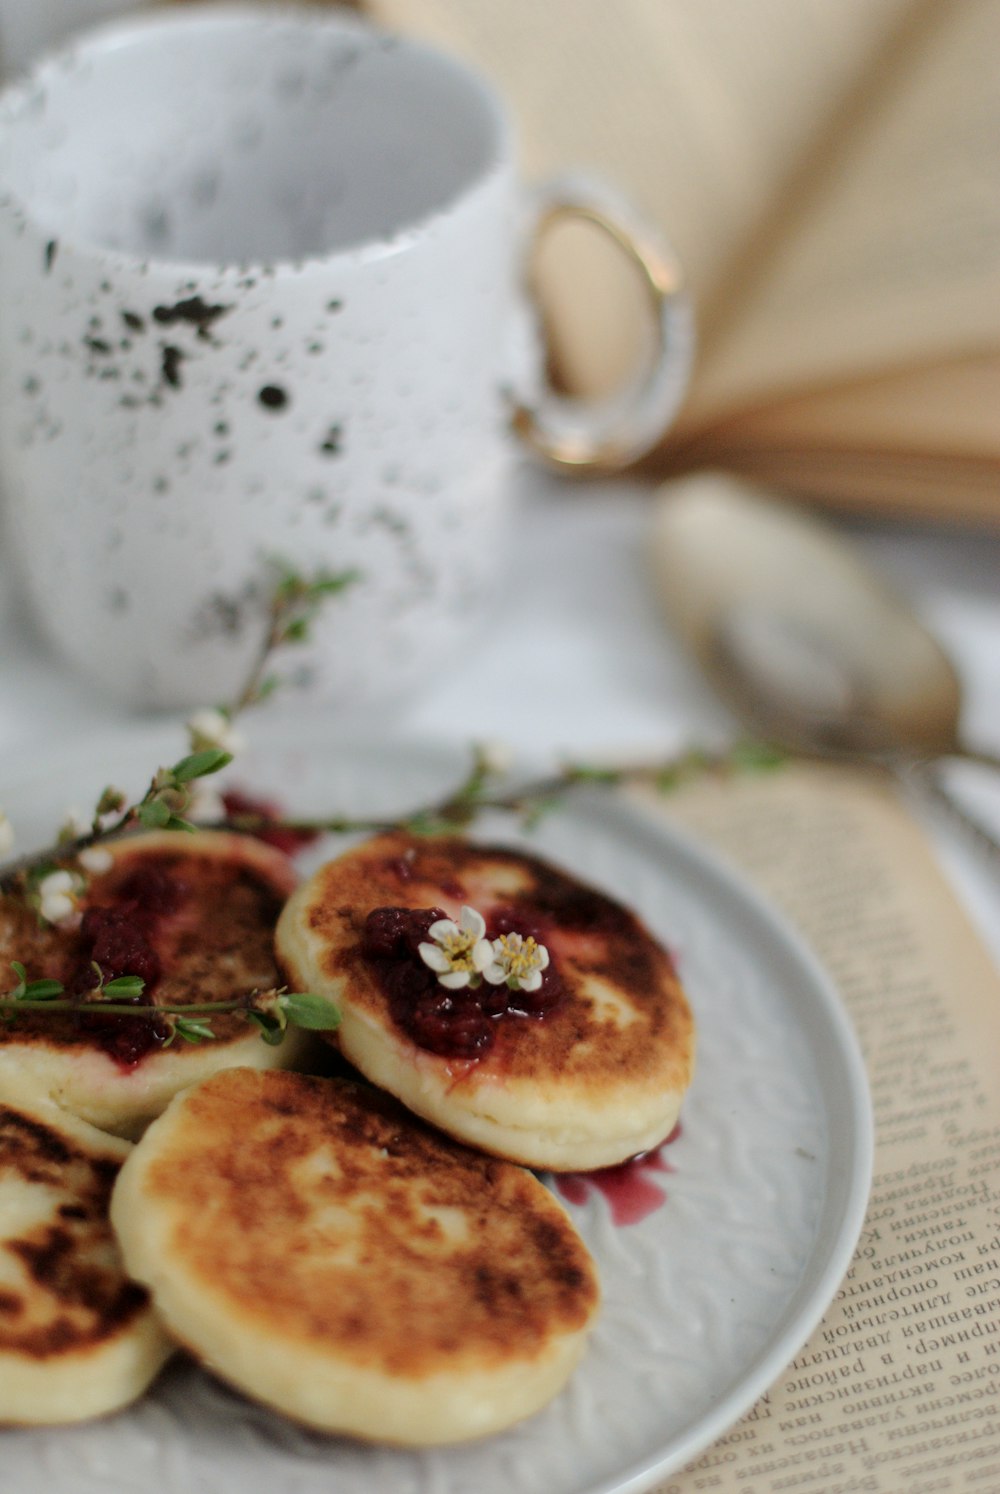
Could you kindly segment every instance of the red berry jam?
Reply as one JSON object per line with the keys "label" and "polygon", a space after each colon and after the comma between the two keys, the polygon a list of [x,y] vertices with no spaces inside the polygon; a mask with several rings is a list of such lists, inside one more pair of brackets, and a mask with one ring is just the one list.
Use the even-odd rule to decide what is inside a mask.
{"label": "red berry jam", "polygon": [[[182,906],[187,890],[182,880],[162,866],[147,860],[128,872],[117,887],[113,904],[94,904],[84,912],[79,931],[79,964],[69,987],[81,997],[95,987],[97,965],[104,985],[122,976],[134,976],[144,981],[142,995],[127,1000],[129,1005],[148,1006],[161,975],[161,961],[154,942],[158,926]],[[168,1040],[170,1029],[166,1023],[149,1019],[135,1020],[120,1014],[102,1012],[97,1007],[81,1011],[80,1021],[114,1060],[128,1069]],[[124,998],[116,997],[116,1004],[122,1004]]]}
{"label": "red berry jam", "polygon": [[435,908],[414,910],[403,907],[383,907],[374,910],[367,916],[362,935],[362,948],[366,957],[373,960],[399,960],[418,955],[419,944],[428,940],[430,927],[439,920],[448,917],[443,911]]}
{"label": "red berry jam", "polygon": [[152,920],[175,912],[181,904],[187,891],[184,882],[170,871],[152,861],[140,864],[128,873],[118,887],[117,897],[121,903],[136,903],[138,914],[143,918]]}
{"label": "red berry jam", "polygon": [[160,975],[160,960],[149,939],[152,920],[135,900],[129,899],[112,906],[94,906],[85,911],[80,930],[85,965],[81,968],[76,984],[78,989],[81,980],[85,981],[82,990],[92,989],[94,982],[93,963],[98,965],[105,983],[124,975],[136,976],[144,980],[146,993],[150,991]]}
{"label": "red berry jam", "polygon": [[[86,1012],[81,1020],[107,1054],[123,1068],[132,1068],[150,1053],[164,1046],[169,1036],[167,1023],[153,1019],[135,1020],[127,1016],[103,1013],[95,1010]],[[143,1005],[143,998],[128,1004]]]}
{"label": "red berry jam", "polygon": [[592,1189],[604,1195],[614,1224],[619,1226],[637,1224],[660,1207],[667,1197],[666,1188],[651,1173],[669,1174],[676,1170],[663,1154],[664,1149],[681,1136],[681,1125],[679,1121],[666,1140],[649,1152],[642,1153],[622,1163],[586,1173],[571,1173],[556,1175],[555,1182],[558,1190],[568,1202],[578,1205],[586,1204]]}
{"label": "red berry jam", "polygon": [[[551,963],[543,973],[541,986],[534,993],[485,982],[453,991],[443,986],[421,959],[418,946],[429,939],[430,926],[448,915],[438,908],[420,909],[387,906],[375,909],[366,917],[361,936],[361,949],[388,1000],[391,1018],[417,1045],[440,1056],[457,1059],[477,1059],[488,1053],[496,1041],[497,1023],[508,1015],[542,1017],[557,1005],[561,995],[561,982]],[[488,925],[486,937],[493,939],[505,932],[526,932],[523,920],[509,921]]]}
{"label": "red berry jam", "polygon": [[257,797],[237,789],[227,789],[221,796],[227,816],[234,819],[240,816],[255,816],[266,823],[251,832],[254,837],[291,856],[318,839],[319,832],[311,829],[296,829],[281,825],[282,811],[279,805],[274,801]]}

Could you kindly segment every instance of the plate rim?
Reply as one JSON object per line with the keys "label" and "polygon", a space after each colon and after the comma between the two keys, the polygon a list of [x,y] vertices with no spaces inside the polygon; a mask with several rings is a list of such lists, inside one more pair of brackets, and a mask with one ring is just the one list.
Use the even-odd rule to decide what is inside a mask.
{"label": "plate rim", "polygon": [[[864,1057],[854,1026],[833,978],[806,939],[786,913],[763,894],[723,854],[688,830],[644,812],[626,795],[596,801],[598,810],[625,820],[636,834],[663,840],[704,871],[777,940],[810,977],[813,1000],[821,992],[821,1012],[837,1037],[837,1052],[847,1082],[841,1096],[850,1131],[846,1149],[853,1154],[853,1163],[836,1168],[831,1154],[828,1173],[835,1178],[842,1197],[836,1230],[828,1236],[819,1224],[809,1257],[796,1287],[768,1339],[734,1385],[691,1430],[677,1433],[656,1460],[642,1459],[617,1479],[597,1482],[580,1489],[578,1494],[647,1494],[656,1482],[682,1471],[724,1436],[776,1381],[808,1341],[829,1308],[853,1258],[867,1212],[874,1166],[875,1138],[874,1114]],[[831,1212],[829,1181],[823,1199],[823,1216]],[[593,791],[585,789],[579,798],[594,801]],[[807,1289],[806,1276],[819,1275]]]}
{"label": "plate rim", "polygon": [[[816,1231],[798,1281],[764,1342],[717,1403],[655,1451],[643,1454],[613,1475],[579,1486],[574,1494],[646,1494],[657,1482],[682,1471],[727,1433],[789,1366],[827,1312],[853,1258],[866,1213],[874,1163],[874,1117],[864,1058],[849,1013],[830,973],[788,915],[761,892],[722,853],[689,830],[642,806],[627,791],[610,793],[582,785],[573,792],[572,812],[599,819],[653,846],[654,851],[685,860],[735,904],[807,975],[811,1002],[837,1041],[827,1059],[835,1058],[842,1070],[841,1108],[849,1126],[846,1137],[831,1124],[827,1176]],[[344,731],[327,716],[307,713],[296,718],[261,719],[246,759],[251,775],[255,757],[293,748],[311,755],[320,749],[350,760],[405,757],[441,773],[447,784],[454,781],[467,754],[456,740],[359,735]],[[55,787],[60,762],[80,766],[81,758],[103,753],[134,758],[141,751],[157,752],[178,723],[161,719],[125,723],[88,734],[81,742],[53,744],[13,775],[0,770],[0,804],[17,824],[17,790]],[[545,766],[524,756],[516,765],[528,775]],[[171,762],[184,755],[182,738],[175,755],[165,754]],[[830,1198],[834,1183],[840,1196],[836,1208]],[[527,833],[519,828],[518,839],[522,844]],[[150,774],[161,764],[150,761]],[[832,1230],[827,1215],[835,1213]]]}

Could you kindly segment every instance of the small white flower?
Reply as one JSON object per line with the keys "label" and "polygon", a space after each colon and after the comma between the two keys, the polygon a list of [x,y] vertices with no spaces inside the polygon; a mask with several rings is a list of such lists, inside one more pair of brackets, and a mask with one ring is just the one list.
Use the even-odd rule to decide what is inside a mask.
{"label": "small white flower", "polygon": [[494,740],[478,745],[477,750],[478,762],[483,771],[496,776],[504,776],[511,771],[514,761],[514,753],[508,744],[498,740]]}
{"label": "small white flower", "polygon": [[205,780],[195,780],[189,786],[191,796],[186,812],[187,818],[198,823],[210,823],[226,819],[227,812],[221,793]]}
{"label": "small white flower", "polygon": [[223,711],[212,708],[205,708],[194,713],[186,722],[192,752],[217,749],[235,756],[245,748],[244,739]]}
{"label": "small white flower", "polygon": [[490,961],[482,970],[483,977],[489,984],[496,985],[504,983],[512,990],[521,989],[531,993],[540,987],[543,973],[550,963],[548,951],[544,945],[538,944],[532,936],[525,938],[517,933],[507,933],[494,940],[490,948]]}
{"label": "small white flower", "polygon": [[91,825],[76,808],[70,808],[66,812],[58,833],[58,841],[67,842],[75,840],[89,833],[91,829]]}
{"label": "small white flower", "polygon": [[66,870],[57,870],[44,877],[37,886],[40,916],[47,922],[56,925],[66,925],[74,919],[78,911],[77,900],[83,888],[82,879]]}
{"label": "small white flower", "polygon": [[79,853],[77,860],[84,870],[93,875],[98,875],[110,870],[114,862],[113,854],[104,846],[93,846],[84,849]]}
{"label": "small white flower", "polygon": [[433,943],[423,942],[418,947],[418,951],[425,964],[435,973],[440,984],[449,989],[459,989],[480,983],[482,972],[493,956],[489,941],[485,939],[485,919],[474,909],[463,905],[457,923],[449,919],[438,920],[429,927],[428,934]]}
{"label": "small white flower", "polygon": [[0,857],[9,856],[13,851],[15,843],[15,837],[12,825],[5,813],[0,808]]}

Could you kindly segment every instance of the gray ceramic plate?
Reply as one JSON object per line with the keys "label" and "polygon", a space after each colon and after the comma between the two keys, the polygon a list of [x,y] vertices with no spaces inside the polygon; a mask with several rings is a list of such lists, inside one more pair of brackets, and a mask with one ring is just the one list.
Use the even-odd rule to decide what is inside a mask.
{"label": "gray ceramic plate", "polygon": [[[507,1434],[461,1449],[411,1454],[312,1435],[258,1408],[186,1363],[170,1368],[141,1404],[91,1427],[0,1432],[5,1487],[27,1494],[139,1494],[154,1486],[165,1494],[371,1494],[510,1494],[638,1494],[697,1456],[747,1410],[794,1356],[819,1321],[850,1261],[862,1221],[870,1177],[872,1139],[867,1085],[855,1040],[831,982],[796,935],[744,884],[694,844],[597,792],[565,804],[528,835],[499,818],[477,828],[477,834],[529,846],[633,905],[676,955],[700,1029],[698,1073],[683,1109],[681,1135],[663,1152],[671,1171],[646,1174],[667,1196],[637,1224],[616,1225],[606,1196],[593,1188],[570,1211],[596,1257],[604,1290],[604,1309],[585,1361],[564,1393],[545,1411]],[[456,783],[464,767],[459,754],[396,745],[353,744],[309,722],[254,736],[263,744],[228,771],[235,782],[280,798],[289,810],[329,814],[410,810]],[[108,780],[139,790],[155,766],[183,755],[179,733],[166,728],[128,733],[32,763],[30,775],[0,780],[0,799],[26,845],[45,841],[69,804],[86,809]]]}

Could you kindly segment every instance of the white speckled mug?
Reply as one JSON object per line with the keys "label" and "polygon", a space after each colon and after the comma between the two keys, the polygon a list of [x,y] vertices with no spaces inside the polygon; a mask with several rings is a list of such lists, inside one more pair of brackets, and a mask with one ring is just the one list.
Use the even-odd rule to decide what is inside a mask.
{"label": "white speckled mug", "polygon": [[91,32],[0,97],[0,470],[14,565],[49,637],[88,679],[136,706],[180,706],[229,698],[259,648],[273,558],[310,572],[354,570],[359,578],[325,609],[303,658],[317,693],[354,706],[395,700],[448,658],[487,606],[499,574],[516,426],[528,442],[569,465],[634,456],[668,424],[687,380],[688,315],[667,251],[632,248],[649,281],[659,333],[659,355],[624,405],[597,413],[562,404],[536,380],[533,406],[510,394],[521,268],[533,225],[556,211],[584,212],[620,232],[620,215],[591,184],[549,188],[526,221],[507,117],[488,85],[453,59],[323,11],[201,6],[156,12]]}

